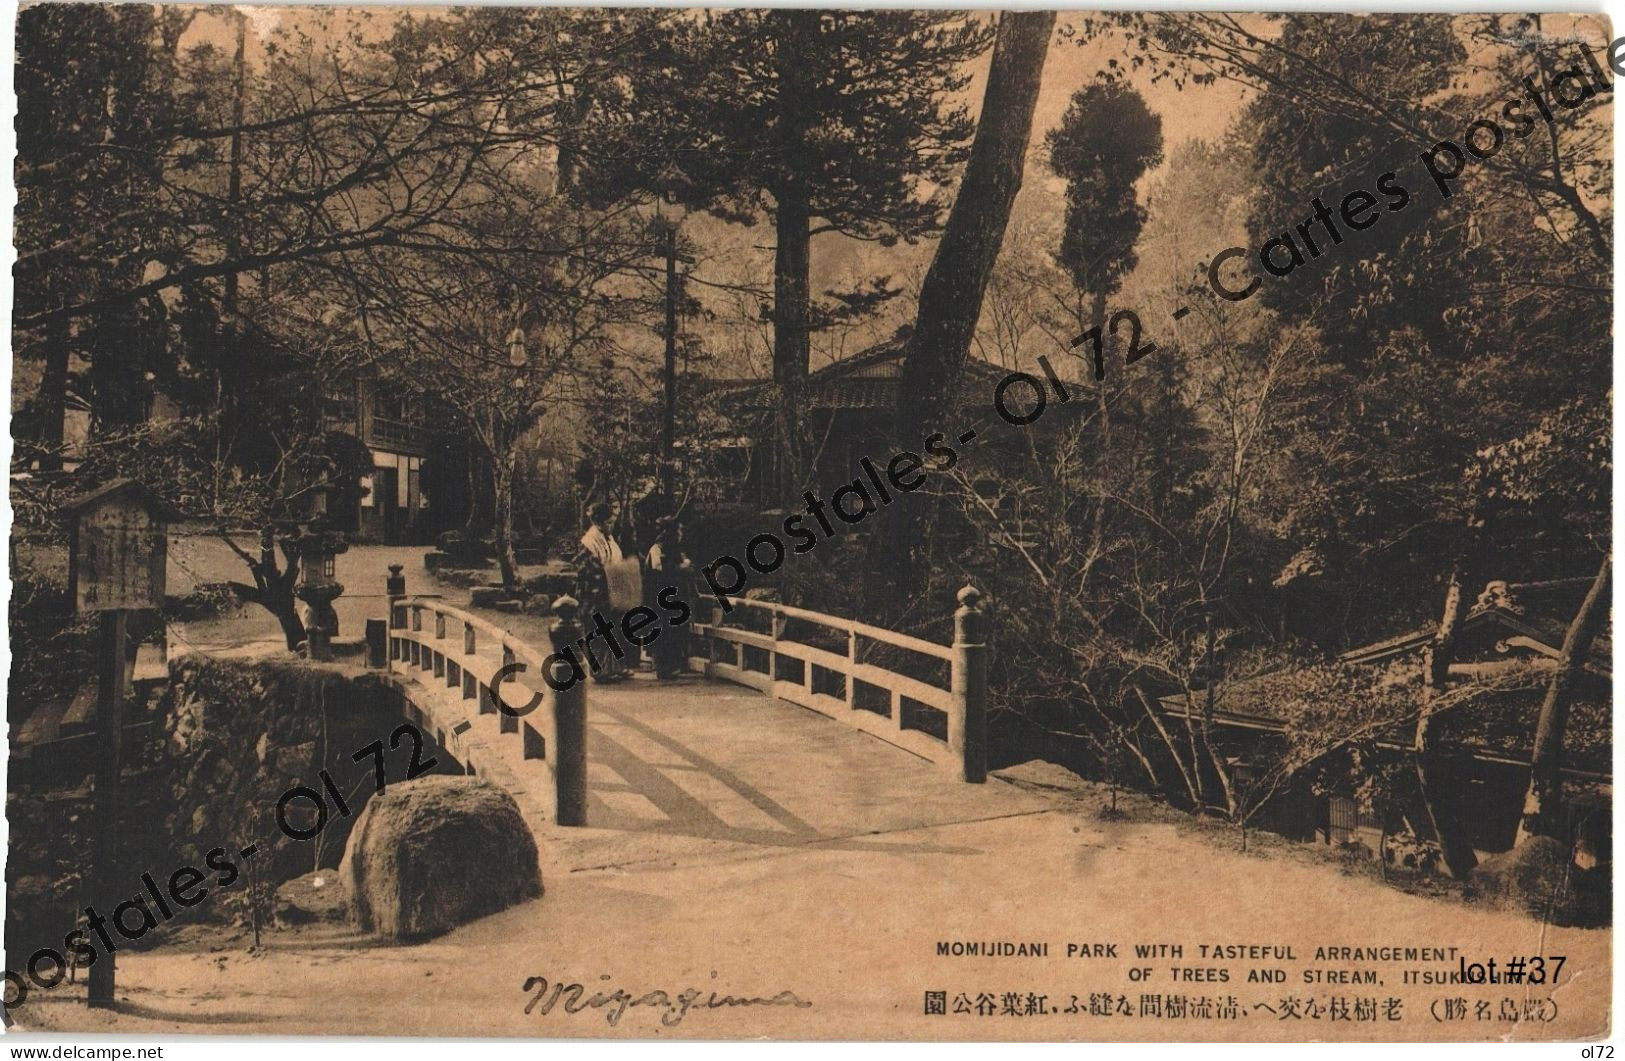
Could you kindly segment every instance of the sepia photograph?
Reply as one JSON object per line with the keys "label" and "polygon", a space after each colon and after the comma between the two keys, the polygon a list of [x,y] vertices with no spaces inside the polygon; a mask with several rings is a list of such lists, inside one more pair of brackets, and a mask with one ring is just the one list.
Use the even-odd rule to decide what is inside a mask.
{"label": "sepia photograph", "polygon": [[188,1042],[188,1037],[947,1042],[1576,1044],[1600,1042],[1612,1032],[1613,104],[1625,43],[1605,13],[1078,11],[806,7],[314,6],[43,2],[14,7],[4,1014],[6,1036]]}

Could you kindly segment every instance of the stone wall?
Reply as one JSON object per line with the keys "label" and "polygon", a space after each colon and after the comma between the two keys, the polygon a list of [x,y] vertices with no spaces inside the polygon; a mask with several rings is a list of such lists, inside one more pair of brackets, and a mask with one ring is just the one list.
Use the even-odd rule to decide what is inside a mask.
{"label": "stone wall", "polygon": [[[377,787],[372,754],[353,755],[382,740],[387,783],[404,780],[413,742],[407,738],[391,751],[390,736],[403,721],[397,692],[384,681],[353,666],[327,665],[262,653],[222,656],[186,655],[171,662],[171,682],[156,707],[160,732],[152,743],[129,757],[121,789],[121,873],[132,896],[140,891],[143,871],[162,881],[183,865],[203,867],[212,848],[236,854],[255,843],[252,871],[143,939],[142,945],[159,941],[187,923],[245,921],[250,885],[267,896],[279,883],[340,862],[352,825]],[[88,848],[90,792],[83,790],[8,793],[9,826],[7,949],[12,954],[59,942],[87,900],[82,879]],[[324,770],[351,806],[350,816],[333,814],[315,839],[297,840],[282,834],[275,817],[278,800],[296,785],[324,792]],[[429,773],[461,773],[461,767],[426,733],[421,758],[438,760]],[[303,797],[290,805],[289,821],[297,828],[309,828],[315,808]]]}
{"label": "stone wall", "polygon": [[[165,836],[178,841],[173,852],[183,865],[219,845],[234,852],[253,842],[269,856],[265,872],[280,882],[321,866],[337,866],[353,819],[334,815],[316,839],[302,842],[283,835],[275,819],[278,801],[289,789],[301,785],[323,793],[322,771],[329,774],[356,814],[375,787],[370,756],[358,764],[351,756],[373,741],[385,740],[401,721],[392,690],[378,681],[347,669],[287,658],[240,660],[191,655],[174,663],[165,721],[171,771],[166,782]],[[308,799],[290,803],[289,821],[304,828],[315,810]]]}

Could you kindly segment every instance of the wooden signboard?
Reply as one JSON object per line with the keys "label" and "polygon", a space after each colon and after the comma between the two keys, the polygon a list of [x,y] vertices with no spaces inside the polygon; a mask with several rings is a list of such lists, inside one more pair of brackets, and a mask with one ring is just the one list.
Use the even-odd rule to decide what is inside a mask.
{"label": "wooden signboard", "polygon": [[176,513],[143,486],[131,480],[117,480],[68,506],[74,522],[70,550],[70,585],[76,609],[81,612],[155,608],[161,605],[165,588],[168,524]]}
{"label": "wooden signboard", "polygon": [[[124,702],[129,694],[129,664],[135,656],[129,637],[130,611],[162,607],[165,586],[168,524],[179,514],[134,480],[116,480],[70,504],[65,510],[72,523],[69,564],[70,588],[78,612],[100,612],[100,644],[97,680],[97,761],[92,818],[92,849],[87,881],[100,902],[112,909],[125,893],[118,860]],[[87,1005],[111,1008],[115,1003],[116,975],[114,953],[101,954],[89,969]]]}

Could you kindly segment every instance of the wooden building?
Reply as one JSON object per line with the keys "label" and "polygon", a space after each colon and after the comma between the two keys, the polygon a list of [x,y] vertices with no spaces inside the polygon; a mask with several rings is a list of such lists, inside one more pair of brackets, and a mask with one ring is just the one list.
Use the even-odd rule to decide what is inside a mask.
{"label": "wooden building", "polygon": [[[802,385],[801,426],[810,448],[811,466],[807,481],[815,492],[826,498],[838,487],[864,475],[859,462],[866,457],[883,469],[892,456],[904,450],[927,456],[926,438],[906,439],[897,435],[896,412],[909,329],[903,328],[896,337],[811,373]],[[966,459],[958,466],[1014,535],[1020,536],[1023,519],[1019,497],[1007,490],[1013,461],[1031,461],[1031,447],[1024,443],[1023,432],[1052,432],[1074,415],[1086,414],[1091,403],[1079,399],[1092,394],[1093,383],[1068,384],[1072,400],[1065,405],[1051,399],[1042,417],[1027,428],[1001,422],[994,409],[995,390],[1010,371],[972,355],[964,365],[954,410],[937,429],[945,436],[938,444],[950,446]],[[773,435],[773,411],[779,394],[776,385],[760,381],[721,381],[711,384],[710,396],[738,427],[743,453],[738,463],[743,477],[730,491],[739,513],[761,513],[791,500],[777,494],[779,473]],[[950,520],[938,527],[939,542],[957,542],[969,531]],[[1026,388],[1016,387],[1009,402],[1025,411],[1032,398]],[[928,476],[924,489],[928,494],[941,488],[935,476]],[[977,432],[969,444],[957,439],[967,430]],[[868,534],[879,521],[855,528]]]}
{"label": "wooden building", "polygon": [[362,479],[363,492],[358,499],[342,504],[327,513],[334,526],[356,540],[394,544],[430,542],[441,527],[440,510],[457,507],[455,495],[465,491],[465,476],[453,474],[455,461],[447,459],[448,438],[444,432],[433,429],[424,400],[391,387],[385,380],[367,374],[329,387],[323,397],[322,420],[327,429],[351,435],[367,447],[372,459],[372,473]]}

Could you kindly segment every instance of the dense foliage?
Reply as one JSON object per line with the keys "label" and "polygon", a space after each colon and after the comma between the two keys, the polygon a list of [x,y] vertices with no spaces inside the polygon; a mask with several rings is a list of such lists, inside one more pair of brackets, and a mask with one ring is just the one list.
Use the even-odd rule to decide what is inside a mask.
{"label": "dense foliage", "polygon": [[[676,500],[709,497],[751,441],[772,448],[780,495],[799,493],[811,461],[799,390],[815,331],[889,310],[915,242],[935,239],[895,408],[900,447],[949,408],[969,349],[1011,368],[1064,365],[1078,395],[1000,452],[934,477],[934,524],[888,515],[904,549],[822,551],[818,578],[784,578],[812,606],[849,614],[857,584],[873,619],[941,630],[952,591],[969,579],[992,591],[1003,739],[1075,747],[1076,761],[1241,820],[1341,755],[1373,804],[1429,799],[1427,779],[1376,764],[1375,746],[1409,742],[1420,761],[1438,736],[1521,747],[1490,706],[1513,690],[1449,673],[1452,630],[1485,583],[1586,580],[1610,548],[1612,166],[1608,98],[1591,95],[1464,169],[1446,197],[1424,171],[1421,155],[1535,84],[1549,89],[1571,60],[1558,16],[1128,14],[1063,20],[1063,34],[1104,55],[1097,77],[1045,79],[1054,16],[779,10],[284,10],[253,30],[238,9],[47,4],[19,16],[16,310],[14,630],[32,658],[75,638],[47,555],[62,546],[55,511],[64,496],[121,474],[140,477],[236,548],[251,577],[238,590],[279,615],[291,648],[304,634],[290,594],[298,563],[287,537],[321,493],[354,496],[370,457],[323,413],[332,392],[365,377],[432,404],[481,477],[505,583],[517,588],[515,511],[541,438],[570,459],[581,496],[614,498],[644,540],[655,483],[670,474]],[[754,328],[771,334],[772,423],[730,421],[707,398],[716,351]],[[1216,722],[1244,682],[1270,675],[1285,723],[1266,761],[1250,761]],[[1296,265],[1241,302],[1219,297],[1207,268],[1224,247],[1255,252],[1285,240]],[[1325,662],[1350,648],[1419,628],[1438,631],[1403,682]],[[1331,210],[1386,181],[1406,194],[1370,227],[1304,246],[1318,203]],[[669,281],[681,388],[676,468],[656,449]],[[1228,126],[1164,144],[1183,96],[1240,85]],[[1598,744],[1595,703],[1549,693],[1539,711],[1560,750],[1570,699],[1576,747]],[[743,285],[708,275],[706,261],[771,251],[772,270]],[[1110,323],[1100,381],[1072,347],[1078,333]],[[1576,674],[1599,624],[1574,622],[1561,668]],[[665,243],[677,208],[707,215],[668,244],[683,266],[668,282]],[[1157,350],[1128,365],[1125,309]],[[1034,125],[1043,93],[1069,100],[1052,129]],[[88,410],[89,438],[64,438],[64,409]],[[25,627],[36,602],[55,624]],[[773,247],[751,246],[770,220]]]}

